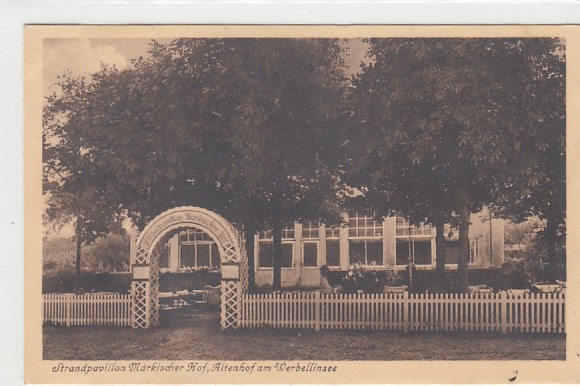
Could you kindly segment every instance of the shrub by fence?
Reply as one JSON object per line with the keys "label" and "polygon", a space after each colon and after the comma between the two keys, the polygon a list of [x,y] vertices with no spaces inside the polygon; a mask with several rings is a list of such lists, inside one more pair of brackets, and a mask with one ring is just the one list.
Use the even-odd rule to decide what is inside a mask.
{"label": "shrub by fence", "polygon": [[[215,286],[220,284],[221,276],[220,271],[210,271],[203,270],[192,272],[166,272],[160,273],[160,292],[173,292],[186,289],[192,290],[197,289],[201,289],[206,285],[210,285]],[[132,277],[130,272],[119,272],[115,273],[109,272],[98,273],[94,272],[83,272],[81,280],[82,286],[84,292],[111,292],[126,293],[130,290]],[[43,293],[70,293],[74,291],[74,269],[69,270],[57,270],[43,276]]]}
{"label": "shrub by fence", "polygon": [[513,295],[503,292],[495,294],[410,294],[406,292],[399,294],[322,294],[318,292],[298,293],[244,294],[241,326],[250,328],[257,327],[270,327],[318,329],[360,329],[412,331],[417,330],[456,331],[538,332],[565,333],[565,299],[563,293],[551,294],[535,294]]}
{"label": "shrub by fence", "polygon": [[77,295],[68,293],[66,294],[59,293],[57,294],[43,294],[43,322],[53,324],[70,326],[79,325],[130,325],[131,300],[129,294],[116,294],[106,293],[84,294]]}
{"label": "shrub by fence", "polygon": [[[389,270],[373,270],[368,267],[364,269],[364,275],[356,286],[349,286],[348,280],[346,280],[348,271],[342,270],[330,270],[326,275],[331,285],[342,285],[345,292],[354,293],[360,290],[369,293],[373,292],[380,293],[385,285],[395,286],[402,285],[410,286],[408,270],[393,271]],[[521,270],[515,269],[510,265],[506,264],[503,268],[469,268],[469,285],[480,285],[484,284],[496,290],[519,289],[530,289],[531,285],[526,281]],[[422,270],[414,268],[413,273],[413,281],[412,292],[418,293],[427,292],[455,292],[458,287],[458,271],[449,269],[444,272],[442,278],[438,276],[438,271],[430,269]],[[390,282],[394,273],[399,277],[394,282]]]}

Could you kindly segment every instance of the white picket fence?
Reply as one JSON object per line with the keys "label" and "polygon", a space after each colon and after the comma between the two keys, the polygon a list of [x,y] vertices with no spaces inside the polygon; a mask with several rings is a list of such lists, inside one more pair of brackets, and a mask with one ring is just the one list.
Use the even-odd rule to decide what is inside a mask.
{"label": "white picket fence", "polygon": [[81,294],[79,295],[68,293],[52,293],[43,295],[43,322],[53,324],[70,326],[81,325],[121,325],[126,326],[130,325],[131,305],[131,300],[129,295],[122,294],[102,293]]}
{"label": "white picket fence", "polygon": [[249,328],[262,327],[321,329],[360,329],[412,331],[417,330],[448,331],[475,331],[565,333],[565,295],[561,293],[515,295],[504,292],[493,294],[412,294],[406,292],[399,294],[322,294],[318,292],[294,292],[296,293],[246,294],[243,299],[241,326]]}

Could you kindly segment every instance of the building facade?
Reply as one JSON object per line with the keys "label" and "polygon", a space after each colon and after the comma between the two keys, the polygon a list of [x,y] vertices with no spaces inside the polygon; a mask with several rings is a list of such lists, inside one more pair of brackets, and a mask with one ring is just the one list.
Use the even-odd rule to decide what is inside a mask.
{"label": "building facade", "polygon": [[[350,213],[343,215],[343,226],[329,226],[315,222],[294,223],[293,227],[285,228],[282,233],[282,269],[281,278],[283,287],[318,287],[320,282],[320,267],[326,265],[331,270],[348,270],[351,265],[357,263],[369,269],[384,270],[405,270],[410,259],[417,269],[434,269],[436,265],[435,227],[428,224],[412,226],[402,217],[389,217],[379,222],[374,216]],[[219,269],[219,252],[214,242],[202,232],[190,230],[182,232],[172,237],[166,245],[160,264],[162,270],[176,271],[200,268]],[[470,254],[469,268],[501,267],[504,260],[504,221],[500,219],[490,219],[487,211],[471,215],[469,232]],[[273,246],[272,231],[261,232],[255,236],[254,265],[256,286],[271,286],[273,278]],[[444,232],[446,237],[446,269],[457,269],[459,233],[457,229],[447,225]]]}

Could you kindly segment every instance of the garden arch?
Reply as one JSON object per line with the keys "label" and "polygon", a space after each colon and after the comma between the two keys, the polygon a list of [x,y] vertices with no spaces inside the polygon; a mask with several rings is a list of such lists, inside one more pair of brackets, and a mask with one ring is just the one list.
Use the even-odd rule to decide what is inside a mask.
{"label": "garden arch", "polygon": [[152,220],[139,235],[136,242],[136,253],[132,256],[131,267],[132,276],[131,293],[131,327],[136,328],[147,328],[158,325],[159,265],[159,253],[156,246],[165,236],[182,228],[195,228],[208,234],[214,241],[218,247],[221,265],[221,329],[236,328],[240,325],[242,294],[247,290],[248,278],[247,256],[242,238],[232,224],[219,215],[203,208],[189,206],[175,208],[162,213]]}

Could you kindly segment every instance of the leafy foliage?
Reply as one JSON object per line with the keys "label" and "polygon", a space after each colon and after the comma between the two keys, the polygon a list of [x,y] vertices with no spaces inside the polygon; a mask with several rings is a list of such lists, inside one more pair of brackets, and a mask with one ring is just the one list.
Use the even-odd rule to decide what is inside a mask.
{"label": "leafy foliage", "polygon": [[121,232],[120,221],[121,210],[115,186],[105,171],[100,170],[96,154],[85,134],[92,129],[92,122],[84,112],[92,109],[90,96],[95,88],[83,79],[73,79],[65,75],[57,84],[57,90],[49,97],[43,111],[43,193],[46,198],[45,223],[53,223],[61,227],[74,221],[76,249],[75,264],[76,268],[75,287],[78,292],[81,288],[81,251],[83,243],[90,242],[110,231]]}
{"label": "leafy foliage", "polygon": [[125,237],[113,234],[109,234],[96,240],[85,249],[84,253],[87,259],[89,266],[94,270],[109,272],[118,272],[129,271],[129,240]]}
{"label": "leafy foliage", "polygon": [[[77,264],[79,268],[81,243],[107,233],[123,213],[132,217],[141,228],[154,216],[170,207],[195,204],[226,215],[251,235],[259,229],[274,228],[274,288],[280,285],[281,227],[301,218],[337,220],[341,188],[361,192],[366,209],[374,209],[378,216],[400,213],[415,223],[426,221],[439,225],[457,218],[462,253],[459,264],[464,290],[467,284],[469,214],[493,203],[493,213],[519,221],[534,215],[545,221],[547,256],[556,256],[558,240],[564,237],[565,221],[565,48],[559,39],[534,38],[528,39],[369,39],[369,58],[345,98],[343,47],[337,39],[177,39],[166,45],[153,41],[147,54],[122,71],[104,66],[88,80],[64,76],[59,82],[59,91],[48,98],[43,119],[44,191],[48,198],[47,221],[77,222]],[[438,250],[438,262],[445,253]]]}
{"label": "leafy foliage", "polygon": [[439,225],[449,220],[454,212],[459,215],[461,249],[460,268],[465,274],[462,280],[463,289],[467,287],[468,231],[468,213],[478,211],[485,204],[494,203],[494,212],[525,218],[530,215],[547,216],[552,208],[558,208],[558,221],[563,222],[562,200],[564,188],[564,74],[563,47],[558,39],[370,39],[370,60],[355,80],[352,89],[354,123],[346,134],[348,141],[347,182],[363,191],[368,202],[380,214],[401,213],[416,223],[426,220]]}
{"label": "leafy foliage", "polygon": [[199,205],[227,215],[229,219],[243,226],[249,234],[267,227],[278,228],[300,218],[330,216],[333,212],[337,186],[334,170],[338,164],[336,126],[338,122],[337,106],[341,96],[343,76],[339,41],[327,39],[178,39],[167,45],[152,42],[148,55],[133,62],[131,67],[123,71],[105,67],[91,78],[90,86],[71,85],[71,89],[87,89],[75,106],[52,104],[57,112],[81,117],[84,124],[75,125],[71,140],[72,151],[79,149],[74,137],[82,138],[83,146],[95,167],[95,175],[116,187],[114,197],[140,226],[165,209],[181,205]]}

